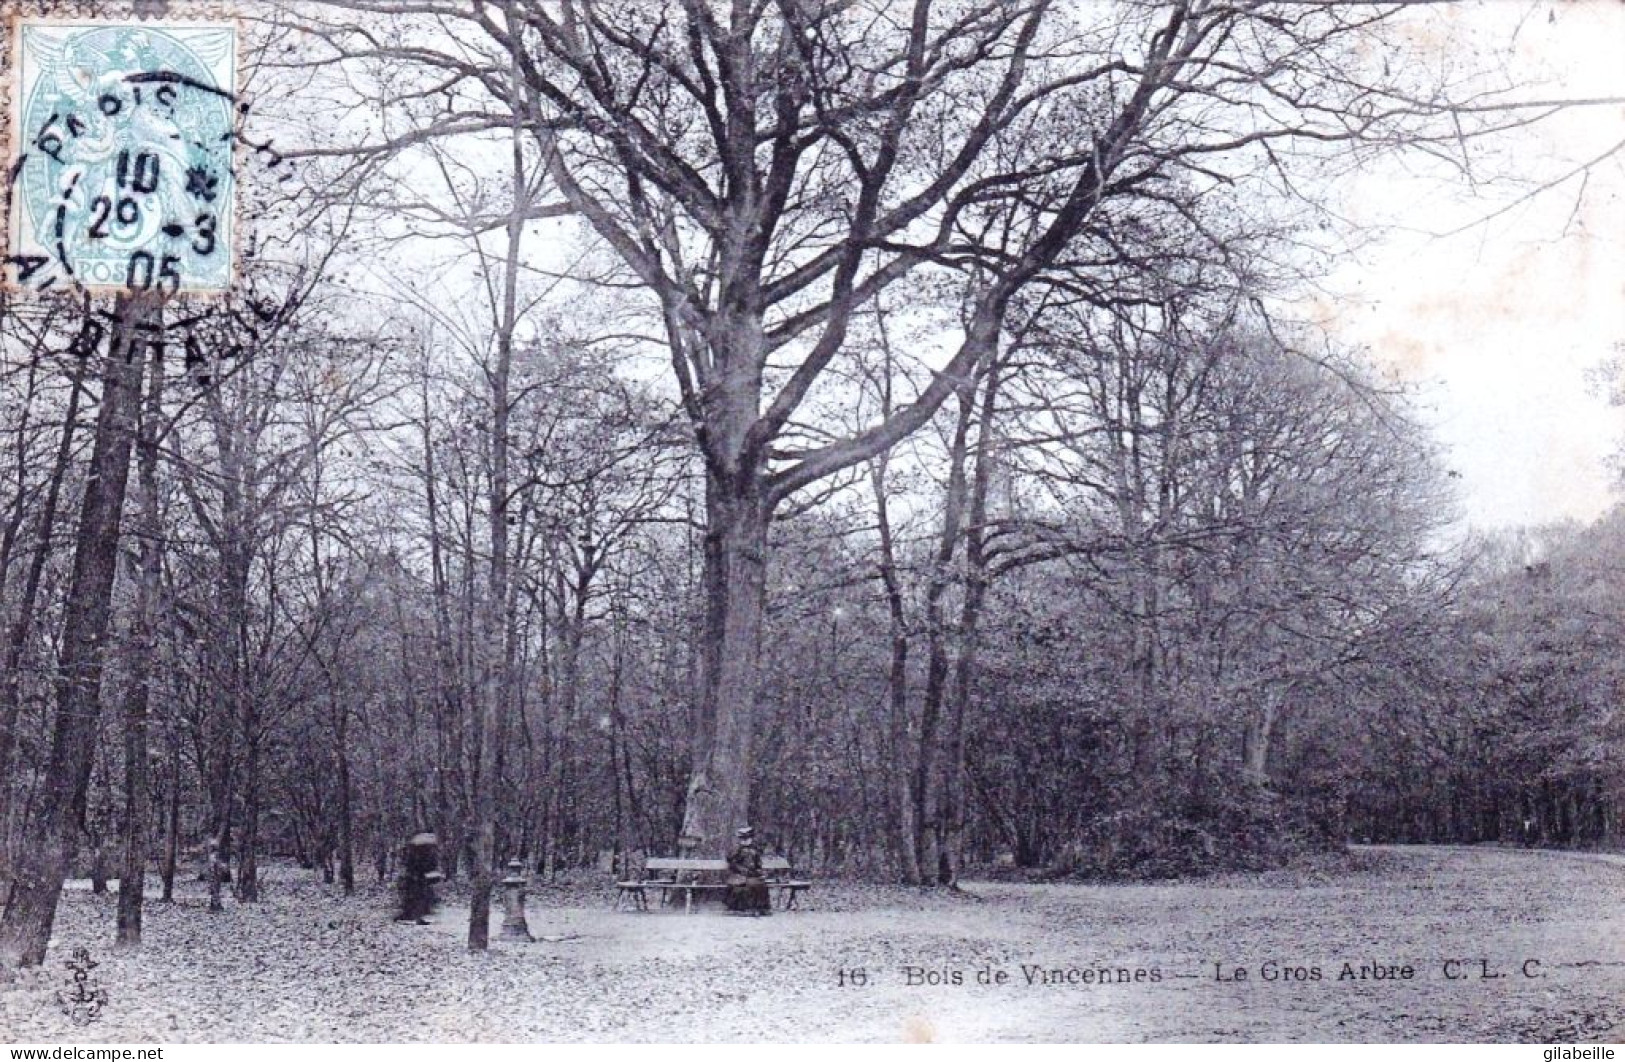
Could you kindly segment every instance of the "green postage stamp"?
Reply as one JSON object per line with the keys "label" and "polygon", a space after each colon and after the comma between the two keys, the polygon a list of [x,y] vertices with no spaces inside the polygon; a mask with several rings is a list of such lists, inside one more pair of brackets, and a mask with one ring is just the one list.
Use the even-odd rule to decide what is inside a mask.
{"label": "green postage stamp", "polygon": [[235,182],[237,27],[232,22],[110,21],[17,17],[8,26],[11,47],[6,120],[9,137],[6,283],[28,290],[134,291],[161,294],[223,292],[232,284],[235,259]]}

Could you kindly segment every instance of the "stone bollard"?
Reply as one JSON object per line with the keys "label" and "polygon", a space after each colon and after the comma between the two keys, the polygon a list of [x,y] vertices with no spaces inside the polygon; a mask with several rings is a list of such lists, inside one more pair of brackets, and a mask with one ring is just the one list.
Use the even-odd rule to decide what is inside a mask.
{"label": "stone bollard", "polygon": [[501,882],[504,889],[504,918],[500,933],[502,938],[530,941],[534,939],[529,931],[524,909],[524,890],[526,883],[523,862],[516,857],[507,864],[509,873]]}

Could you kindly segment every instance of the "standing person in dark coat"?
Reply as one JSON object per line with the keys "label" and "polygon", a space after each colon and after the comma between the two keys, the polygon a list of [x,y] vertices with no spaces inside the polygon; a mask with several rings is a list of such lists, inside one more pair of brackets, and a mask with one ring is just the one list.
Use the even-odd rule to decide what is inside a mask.
{"label": "standing person in dark coat", "polygon": [[404,847],[402,857],[402,871],[397,883],[400,901],[400,911],[396,917],[396,921],[414,921],[418,924],[427,924],[427,917],[434,909],[436,901],[432,885],[441,877],[437,868],[437,840],[434,834],[425,832],[413,835]]}
{"label": "standing person in dark coat", "polygon": [[767,915],[771,913],[770,893],[764,877],[761,854],[755,842],[753,828],[746,826],[737,830],[738,846],[728,858],[729,874],[727,896],[727,905],[730,911]]}

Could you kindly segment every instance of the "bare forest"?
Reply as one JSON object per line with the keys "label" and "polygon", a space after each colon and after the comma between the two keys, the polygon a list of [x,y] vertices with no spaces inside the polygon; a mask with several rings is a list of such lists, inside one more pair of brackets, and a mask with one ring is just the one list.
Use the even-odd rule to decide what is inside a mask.
{"label": "bare forest", "polygon": [[[1344,219],[1342,193],[1363,169],[1401,159],[1444,186],[1523,181],[1532,197],[1574,195],[1574,183],[1506,148],[1531,127],[1599,101],[1552,98],[1446,11],[1348,2],[953,0],[315,0],[242,5],[234,288],[218,298],[6,290],[0,313],[0,967],[42,963],[67,879],[116,893],[116,943],[140,945],[144,914],[180,895],[207,896],[196,918],[250,918],[290,867],[341,897],[389,885],[407,836],[432,830],[469,950],[487,949],[494,882],[516,858],[534,887],[623,876],[649,856],[724,856],[744,824],[815,881],[919,886],[941,903],[978,881],[1120,883],[1280,870],[1372,843],[1618,848],[1625,802],[1619,703],[1625,684],[1625,515],[1484,534],[1463,529],[1455,474],[1406,379],[1302,310],[1322,278],[1375,234]],[[163,17],[167,4],[62,2],[63,15]]]}

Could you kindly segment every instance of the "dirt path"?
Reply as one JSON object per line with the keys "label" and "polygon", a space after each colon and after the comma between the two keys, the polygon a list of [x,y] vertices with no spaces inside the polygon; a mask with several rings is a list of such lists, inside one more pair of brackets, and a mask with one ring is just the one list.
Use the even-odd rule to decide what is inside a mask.
{"label": "dirt path", "polygon": [[[209,916],[199,895],[151,908],[147,947],[132,956],[111,951],[113,897],[66,895],[50,962],[37,978],[0,995],[0,1038],[34,1041],[852,1039],[1156,1041],[1616,1040],[1625,1024],[1625,860],[1475,848],[1399,848],[1358,852],[1355,869],[1313,874],[1271,874],[1159,886],[972,885],[966,898],[923,896],[904,890],[820,884],[801,911],[758,920],[702,914],[612,912],[607,891],[540,891],[531,908],[532,944],[502,944],[487,956],[469,956],[460,946],[466,910],[448,906],[428,928],[388,923],[383,891],[345,901],[293,871],[258,905]],[[63,961],[75,945],[90,946],[110,1001],[94,1025],[71,1027],[53,999],[68,977]]]}

